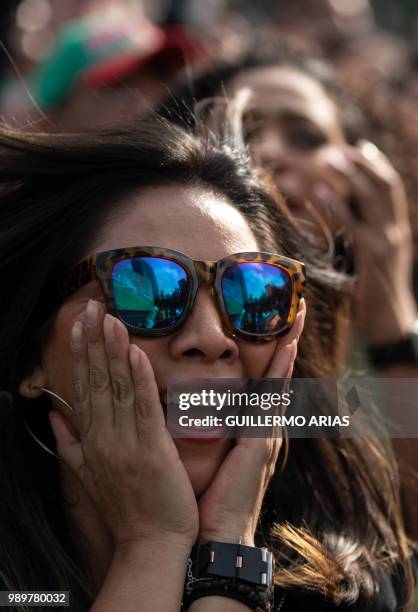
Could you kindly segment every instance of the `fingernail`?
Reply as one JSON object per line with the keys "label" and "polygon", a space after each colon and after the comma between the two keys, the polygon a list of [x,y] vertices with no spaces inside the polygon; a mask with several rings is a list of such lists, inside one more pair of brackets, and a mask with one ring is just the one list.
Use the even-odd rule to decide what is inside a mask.
{"label": "fingernail", "polygon": [[89,327],[93,327],[97,325],[98,316],[98,312],[97,303],[93,300],[89,300],[86,309],[86,320],[87,324]]}
{"label": "fingernail", "polygon": [[296,357],[298,345],[298,343],[297,339],[294,339],[291,343],[290,345],[291,349],[291,356],[292,364]]}
{"label": "fingernail", "polygon": [[360,138],[355,142],[355,146],[359,148],[360,148],[365,144],[369,142],[371,142],[370,141],[364,138]]}
{"label": "fingernail", "polygon": [[136,368],[137,367],[139,363],[140,351],[139,347],[135,344],[130,344],[129,347],[129,356],[130,364],[132,368]]}
{"label": "fingernail", "polygon": [[305,314],[305,310],[304,310],[299,307],[299,310],[296,317],[299,322],[302,318],[303,318]]}
{"label": "fingernail", "polygon": [[297,315],[297,321],[296,340],[298,341],[302,332],[303,327],[303,323],[306,315],[306,310],[300,310]]}
{"label": "fingernail", "polygon": [[104,318],[104,322],[103,325],[105,340],[108,344],[114,342],[115,336],[115,318],[108,314],[106,314]]}
{"label": "fingernail", "polygon": [[71,344],[74,349],[80,349],[82,342],[83,325],[80,321],[76,321],[73,326],[71,332]]}
{"label": "fingernail", "polygon": [[294,363],[296,357],[297,351],[297,341],[295,338],[288,346],[289,354],[289,358],[290,362],[288,370],[286,373],[285,378],[289,378],[291,375],[293,371]]}
{"label": "fingernail", "polygon": [[379,150],[376,145],[369,141],[363,140],[359,143],[359,147],[360,149],[362,154],[368,159],[372,161],[378,158],[379,156]]}

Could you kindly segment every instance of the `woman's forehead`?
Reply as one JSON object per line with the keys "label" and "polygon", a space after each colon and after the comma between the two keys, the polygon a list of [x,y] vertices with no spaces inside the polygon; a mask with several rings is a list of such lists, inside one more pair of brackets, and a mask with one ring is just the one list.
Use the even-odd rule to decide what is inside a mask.
{"label": "woman's forehead", "polygon": [[292,66],[269,66],[244,70],[232,80],[227,88],[228,95],[232,95],[240,89],[246,87],[253,91],[253,103],[261,110],[272,114],[289,113],[289,111],[306,116],[324,129],[333,128],[338,119],[338,112],[334,102],[322,85],[314,78]]}
{"label": "woman's forehead", "polygon": [[218,259],[235,252],[257,250],[258,243],[244,216],[226,199],[204,189],[192,189],[177,185],[170,185],[132,193],[113,208],[107,221],[97,236],[91,252],[95,252],[129,246],[152,245],[179,250],[196,259]]}

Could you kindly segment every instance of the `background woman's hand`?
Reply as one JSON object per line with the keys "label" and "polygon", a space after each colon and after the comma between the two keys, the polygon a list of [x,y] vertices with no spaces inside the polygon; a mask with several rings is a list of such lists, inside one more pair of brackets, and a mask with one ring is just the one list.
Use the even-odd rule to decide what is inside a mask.
{"label": "background woman's hand", "polygon": [[167,430],[152,367],[145,353],[135,345],[129,345],[129,335],[124,325],[110,314],[104,315],[101,304],[90,300],[86,309],[86,325],[76,321],[72,329],[71,344],[74,372],[74,406],[78,423],[78,437],[74,434],[64,416],[56,411],[50,413],[51,426],[57,441],[58,452],[66,464],[78,477],[113,535],[115,547],[125,547],[140,540],[171,541],[192,546],[198,534],[198,509],[191,483],[172,439]]}
{"label": "background woman's hand", "polygon": [[[199,513],[200,519],[199,538],[202,542],[211,540],[237,542],[241,536],[243,544],[254,545],[254,537],[265,492],[274,471],[277,458],[281,447],[282,439],[278,437],[269,438],[238,438],[221,465],[211,484],[199,500]],[[297,342],[303,329],[306,310],[305,301],[302,299],[296,321],[291,331],[279,341],[269,368],[265,375],[266,378],[290,378],[292,373],[297,351]]]}
{"label": "background woman's hand", "polygon": [[417,310],[412,288],[413,245],[412,232],[408,212],[408,204],[402,179],[382,152],[370,142],[362,141],[359,147],[346,146],[342,151],[346,162],[326,164],[320,181],[316,185],[316,196],[334,216],[338,225],[352,236],[357,282],[355,297],[355,315],[357,324],[367,331],[369,341],[377,344],[396,340],[411,331],[417,316]]}

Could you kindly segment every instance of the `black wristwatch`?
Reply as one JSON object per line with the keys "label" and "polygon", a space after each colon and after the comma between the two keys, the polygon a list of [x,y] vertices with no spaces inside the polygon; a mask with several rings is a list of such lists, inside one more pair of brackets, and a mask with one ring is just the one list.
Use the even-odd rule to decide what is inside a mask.
{"label": "black wristwatch", "polygon": [[186,610],[195,599],[209,595],[218,595],[232,598],[240,601],[252,609],[267,612],[273,611],[274,601],[273,570],[273,554],[266,548],[259,548],[236,543],[211,542],[195,545],[188,560],[188,568],[183,600],[183,609]]}
{"label": "black wristwatch", "polygon": [[369,345],[368,352],[370,360],[374,367],[378,369],[396,365],[408,365],[406,364],[418,365],[418,319],[411,332],[406,336],[395,342],[376,345]]}

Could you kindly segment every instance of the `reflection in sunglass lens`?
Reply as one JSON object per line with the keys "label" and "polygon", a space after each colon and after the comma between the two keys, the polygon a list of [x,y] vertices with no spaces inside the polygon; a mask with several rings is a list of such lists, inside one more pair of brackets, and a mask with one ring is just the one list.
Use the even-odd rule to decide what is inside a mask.
{"label": "reflection in sunglass lens", "polygon": [[284,325],[288,317],[292,299],[292,282],[288,273],[280,267],[266,263],[245,262],[234,265],[226,269],[222,278],[222,289],[226,311],[236,328],[247,333],[268,335],[279,331]]}
{"label": "reflection in sunglass lens", "polygon": [[151,330],[168,328],[178,322],[184,311],[189,295],[190,285],[186,271],[177,263],[163,258],[151,257],[137,257],[117,262],[113,267],[112,276],[113,294],[117,311],[119,316],[123,322],[140,330]]}

